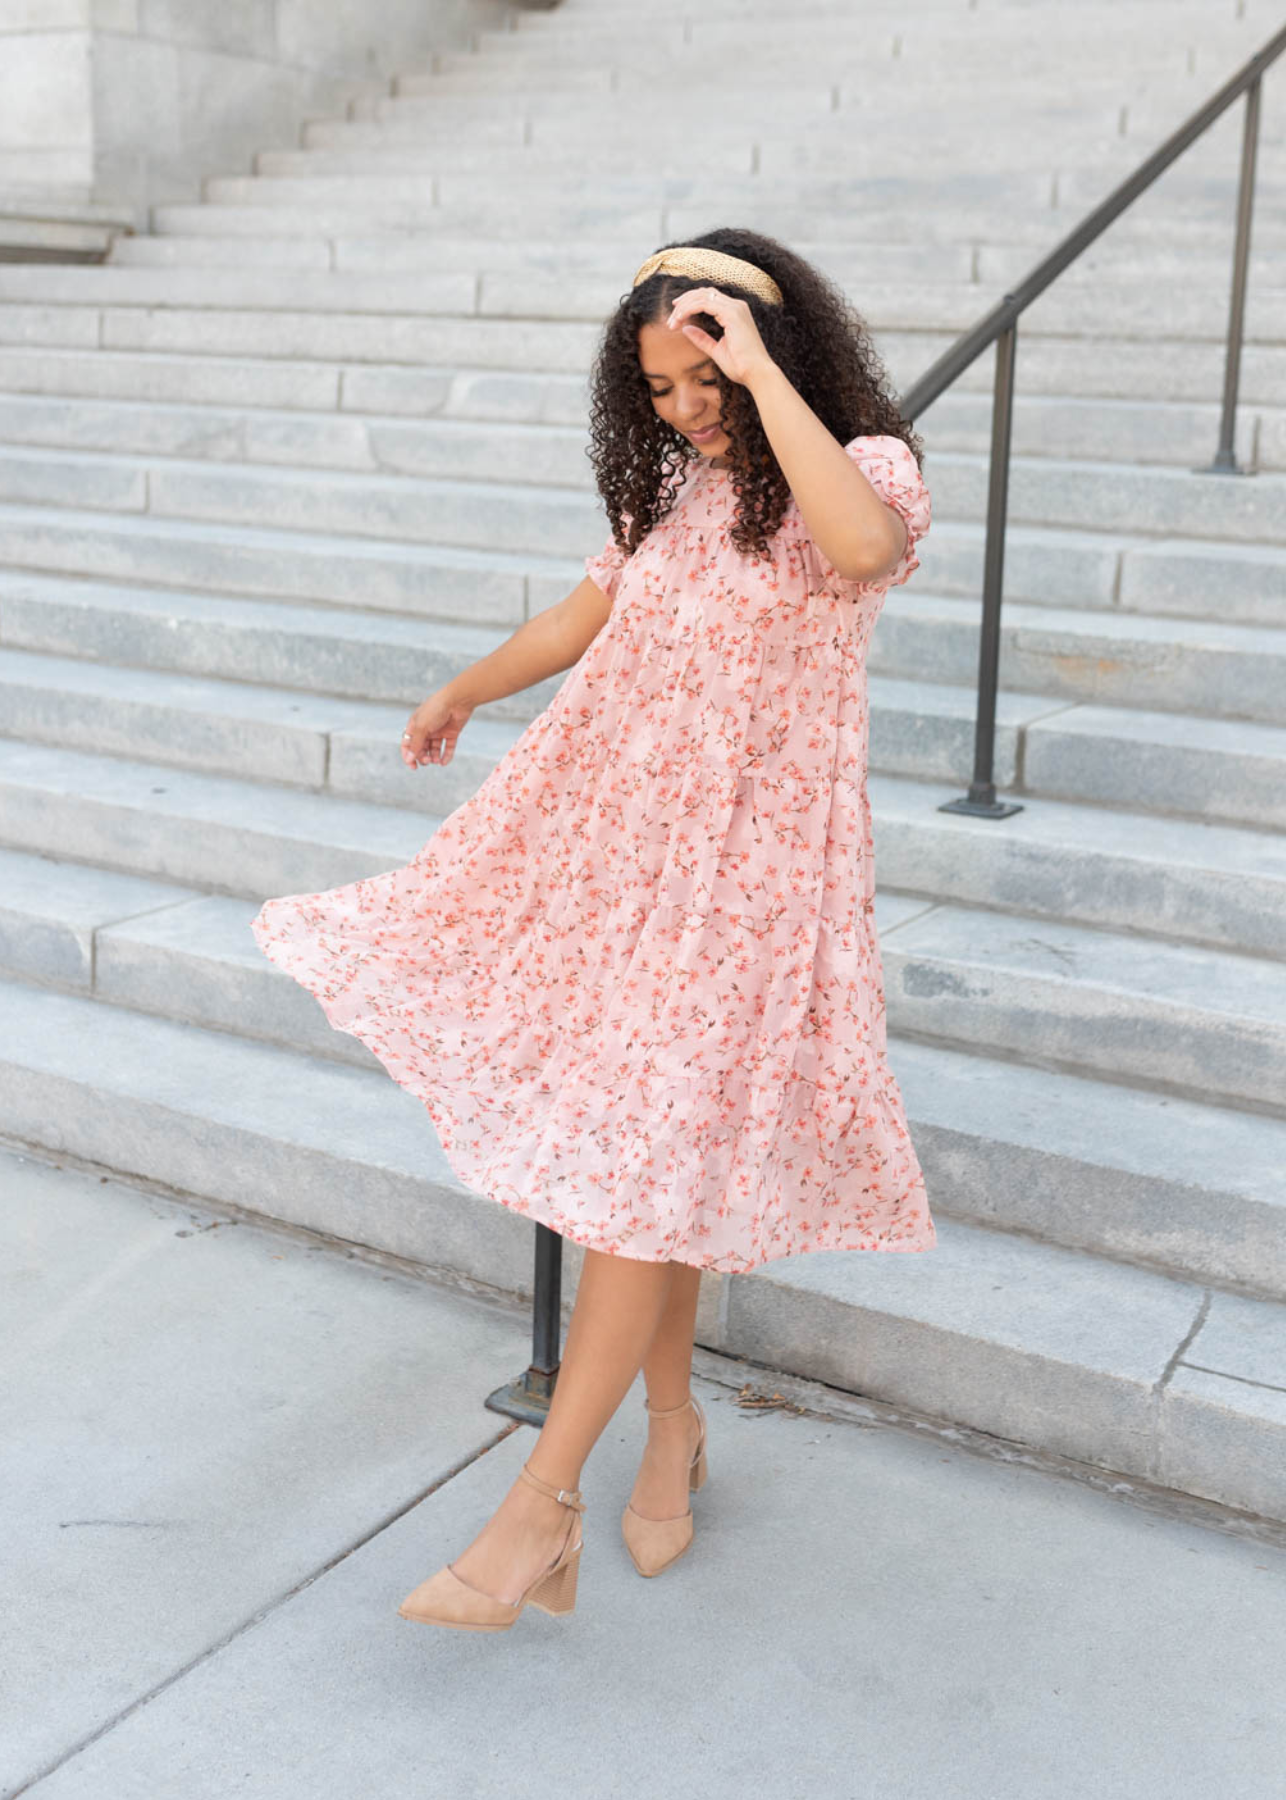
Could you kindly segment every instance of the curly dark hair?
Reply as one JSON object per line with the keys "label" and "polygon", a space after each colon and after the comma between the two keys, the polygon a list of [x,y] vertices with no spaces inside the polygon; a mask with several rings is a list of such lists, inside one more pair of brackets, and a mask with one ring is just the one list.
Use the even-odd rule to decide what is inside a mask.
{"label": "curly dark hair", "polygon": [[[861,434],[898,436],[922,464],[923,444],[901,414],[861,316],[831,280],[776,239],[752,230],[726,227],[678,241],[742,257],[772,276],[784,298],[778,306],[739,286],[722,280],[713,285],[747,302],[768,353],[841,445]],[[638,332],[645,324],[664,324],[677,295],[710,282],[659,272],[624,294],[606,323],[590,379],[590,456],[616,544],[630,554],[668,511],[689,464],[700,456],[684,435],[657,415],[639,365]],[[729,540],[740,553],[766,555],[790,501],[790,490],[765,433],[751,391],[716,367],[721,421],[729,439],[728,460],[738,505]],[[690,317],[717,341],[723,327],[704,311]]]}

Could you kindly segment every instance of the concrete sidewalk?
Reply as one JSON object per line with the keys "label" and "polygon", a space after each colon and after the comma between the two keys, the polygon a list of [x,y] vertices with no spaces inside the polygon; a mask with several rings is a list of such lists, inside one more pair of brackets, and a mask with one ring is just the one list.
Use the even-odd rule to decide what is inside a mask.
{"label": "concrete sidewalk", "polygon": [[656,1582],[638,1579],[617,1532],[642,1440],[638,1383],[585,1468],[586,1542],[576,1614],[560,1621],[528,1609],[503,1636],[442,1632],[397,1617],[402,1594],[468,1542],[512,1481],[534,1433],[483,1408],[484,1395],[527,1363],[526,1317],[308,1240],[269,1231],[95,1175],[0,1153],[0,1452],[5,1470],[0,1548],[0,1793],[61,1800],[349,1800],[558,1794],[560,1800],[693,1793],[729,1800],[749,1789],[775,1800],[1058,1800],[1089,1790],[1116,1800],[1168,1800],[1215,1791],[1279,1800],[1286,1745],[1279,1672],[1286,1663],[1286,1545],[1184,1516],[968,1446],[948,1432],[893,1425],[834,1395],[835,1416],[754,1402],[744,1385],[825,1405],[828,1392],[699,1352],[696,1387],[710,1414],[710,1481],[695,1498],[697,1544]]}

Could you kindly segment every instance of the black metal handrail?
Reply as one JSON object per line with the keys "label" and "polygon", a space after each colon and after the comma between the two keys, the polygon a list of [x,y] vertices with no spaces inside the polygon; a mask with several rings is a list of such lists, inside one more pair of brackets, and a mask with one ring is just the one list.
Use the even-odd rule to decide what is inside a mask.
{"label": "black metal handrail", "polygon": [[1213,462],[1193,473],[1244,474],[1237,466],[1233,446],[1242,343],[1262,75],[1286,48],[1285,26],[1027,274],[1023,280],[946,351],[902,398],[903,415],[914,422],[993,342],[997,347],[994,376],[973,777],[967,795],[937,808],[997,820],[1022,810],[1020,803],[997,801],[993,775],[1004,545],[1011,450],[1013,392],[1018,319],[1025,309],[1242,94],[1246,97],[1222,411],[1218,444]]}

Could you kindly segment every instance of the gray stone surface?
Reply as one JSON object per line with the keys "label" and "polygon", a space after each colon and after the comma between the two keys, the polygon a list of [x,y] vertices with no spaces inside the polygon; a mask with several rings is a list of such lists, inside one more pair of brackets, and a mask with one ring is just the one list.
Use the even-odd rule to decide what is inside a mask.
{"label": "gray stone surface", "polygon": [[[0,1124],[18,1136],[520,1292],[529,1275],[526,1226],[454,1179],[419,1108],[246,941],[259,896],[320,889],[406,861],[554,695],[559,679],[487,709],[449,770],[404,771],[391,753],[405,708],[574,586],[606,534],[585,454],[587,372],[605,313],[644,246],[732,217],[786,237],[858,304],[896,391],[907,386],[1279,23],[1266,0],[1219,11],[1178,0],[1159,35],[1152,0],[1091,1],[1034,38],[1022,6],[896,8],[803,0],[786,41],[769,0],[636,7],[568,0],[550,13],[512,13],[464,51],[355,83],[239,160],[206,163],[202,203],[164,204],[104,268],[0,267],[0,844],[0,964],[28,985],[6,984]],[[888,595],[871,654],[871,782],[893,1061],[942,1231],[936,1257],[793,1266],[704,1284],[703,1342],[819,1370],[1049,1449],[1278,1518],[1286,1517],[1279,1332],[1286,1287],[1286,1093],[1276,964],[1286,947],[1281,778],[1286,711],[1286,146],[1267,78],[1236,441],[1245,476],[1212,479],[1241,109],[1234,109],[1023,316],[1011,478],[995,773],[1025,807],[999,823],[943,813],[970,768],[993,359],[981,356],[921,421],[934,517],[915,583]],[[288,42],[304,71],[411,9],[427,34],[442,9],[235,3],[216,19],[169,0],[68,0],[68,31],[117,34],[94,73],[124,108],[145,62],[154,104],[119,118],[125,141],[143,119],[154,168],[192,151],[191,116],[230,130],[229,80]],[[40,88],[0,110],[0,258],[11,133]],[[723,75],[717,116],[707,109],[711,57]],[[83,226],[83,195],[48,219]],[[0,34],[36,3],[11,0]]]}
{"label": "gray stone surface", "polygon": [[[1017,688],[1080,701],[1098,701],[1116,707],[1167,708],[1185,723],[1189,712],[1219,714],[1229,719],[1286,724],[1286,631],[1278,627],[1260,627],[1213,618],[1177,618],[1005,600],[1002,611],[999,674],[1002,690]],[[911,589],[890,594],[873,635],[868,663],[872,683],[884,674],[977,687],[977,601]],[[1050,716],[1049,729],[1057,731],[1058,716]]]}
{"label": "gray stone surface", "polygon": [[1070,1073],[893,1037],[890,1049],[934,1209],[979,1225],[996,1224],[1030,1236],[1286,1299],[1286,1121],[1152,1090],[1096,1080]]}
{"label": "gray stone surface", "polygon": [[[373,607],[420,617],[444,618],[512,629],[528,616],[528,603],[540,607],[562,597],[584,577],[583,564],[561,558],[392,541],[378,537],[333,537],[318,531],[302,532],[182,519],[123,518],[87,511],[0,506],[0,522],[11,562],[20,567],[159,585],[188,585],[217,592]],[[590,544],[600,549],[605,535],[596,526]]]}
{"label": "gray stone surface", "polygon": [[61,985],[90,989],[94,985],[95,933],[100,926],[179,903],[190,897],[184,889],[159,882],[10,850],[0,850],[0,966]]}
{"label": "gray stone surface", "polygon": [[480,1303],[425,1305],[425,1289],[377,1270],[351,1268],[340,1253],[270,1235],[108,1182],[7,1155],[0,1158],[3,1399],[6,1599],[0,1633],[7,1703],[0,1783],[5,1790],[31,1774],[385,1523],[503,1429],[505,1420],[480,1410],[480,1396],[523,1364],[523,1322]]}
{"label": "gray stone surface", "polygon": [[1274,1105],[1286,1094],[1286,962],[1049,922],[1036,926],[1018,915],[982,916],[973,909],[941,906],[881,938],[890,1022],[908,1033],[929,1034],[1044,1061],[1066,1063],[1125,1080],[1162,1082],[1199,1095]]}
{"label": "gray stone surface", "polygon": [[[434,623],[409,627],[371,617],[311,617],[307,634],[295,609],[245,607],[197,597],[134,594],[116,587],[0,579],[1,635],[24,649],[0,650],[0,690],[8,731],[36,742],[128,755],[153,755],[179,766],[318,787],[386,805],[435,806],[449,783],[454,804],[471,794],[562,683],[556,676],[504,699],[473,719],[454,760],[431,779],[406,771],[394,752],[409,707],[495,645],[475,630]],[[1003,691],[998,695],[994,774],[1001,787],[1013,787],[1021,767],[1028,792],[1261,826],[1286,821],[1286,728],[1094,707],[1074,708],[1045,697]],[[879,772],[939,781],[967,779],[973,760],[976,695],[965,687],[876,676],[870,680],[870,767]],[[340,687],[370,697],[386,684],[403,694],[402,707],[328,697],[311,690]],[[93,650],[161,664],[164,673],[89,659]],[[203,661],[219,679],[175,678],[175,664],[202,671]],[[268,687],[274,660],[287,687]],[[65,647],[75,660],[31,652]]]}
{"label": "gray stone surface", "polygon": [[695,1545],[666,1577],[640,1582],[619,1539],[618,1516],[642,1447],[638,1382],[586,1463],[583,1564],[575,1613],[558,1621],[527,1609],[503,1637],[440,1631],[398,1618],[401,1596],[470,1541],[516,1477],[534,1434],[481,1406],[486,1391],[518,1371],[528,1350],[524,1316],[82,1174],[5,1160],[3,1354],[27,1379],[5,1387],[4,1428],[24,1503],[5,1536],[5,1561],[21,1578],[20,1603],[0,1620],[8,1679],[23,1697],[18,1729],[7,1732],[4,1778],[47,1800],[218,1799],[499,1794],[520,1780],[532,1792],[621,1797],[695,1786],[721,1800],[755,1789],[786,1796],[1065,1800],[1072,1753],[1075,1782],[1136,1800],[1218,1790],[1268,1796],[1286,1752],[1276,1678],[1286,1647],[1286,1551],[1010,1460],[802,1389],[813,1412],[739,1404],[738,1390],[773,1395],[761,1372],[700,1352],[694,1386],[710,1418],[710,1479],[694,1499]]}
{"label": "gray stone surface", "polygon": [[320,104],[342,108],[351,96],[385,88],[369,79],[409,56],[461,47],[477,28],[498,25],[508,14],[498,0],[380,0],[378,5],[312,5],[306,0],[242,0],[218,8],[183,0],[8,0],[0,15],[0,183],[21,182],[33,196],[75,193],[110,201],[141,219],[149,200],[194,194],[212,156],[236,166],[267,141],[289,142],[301,111]]}
{"label": "gray stone surface", "polygon": [[0,741],[0,813],[9,843],[39,852],[95,860],[106,866],[229,893],[311,892],[408,862],[432,833],[432,821],[409,813],[265,783],[238,782],[234,777],[199,774],[160,763],[144,763]]}
{"label": "gray stone surface", "polygon": [[[1175,1485],[1211,1500],[1286,1520],[1286,1457],[1263,1415],[1281,1396],[1246,1375],[1248,1347],[1279,1334],[1283,1302],[1264,1298],[1210,1350],[1219,1386],[1218,1404],[1182,1404],[1169,1392],[1179,1359],[1210,1307],[1210,1295],[1191,1281],[942,1217],[936,1249],[915,1255],[811,1254],[777,1261],[747,1276],[711,1275],[717,1294],[702,1342],[767,1367],[781,1368],[1104,1468],[1164,1483],[1171,1469],[1187,1471]],[[400,1255],[515,1294],[529,1288],[530,1225],[511,1210],[465,1189],[451,1171],[419,1102],[380,1075],[83,999],[0,983],[0,1044],[6,1045],[0,1128],[14,1139],[148,1176],[173,1188]]]}
{"label": "gray stone surface", "polygon": [[[955,789],[875,774],[868,783],[873,812],[876,866],[887,885],[1039,916],[1180,938],[1277,956],[1286,942],[1286,840],[1277,834],[1241,832],[1227,826],[1044,799],[1001,821],[939,812],[939,805],[958,797]],[[1068,883],[1068,868],[1076,866],[1076,884]]]}

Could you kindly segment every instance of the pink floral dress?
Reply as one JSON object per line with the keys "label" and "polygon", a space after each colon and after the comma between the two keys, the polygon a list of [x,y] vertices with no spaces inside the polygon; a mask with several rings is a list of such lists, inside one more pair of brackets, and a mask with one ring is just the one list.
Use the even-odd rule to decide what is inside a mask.
{"label": "pink floral dress", "polygon": [[768,557],[742,556],[728,541],[735,502],[730,473],[702,459],[689,467],[671,510],[628,558],[612,541],[584,566],[613,604],[611,615],[556,693],[470,798],[448,815],[409,865],[325,892],[268,899],[251,926],[261,950],[316,996],[332,1026],[360,1038],[428,1111],[450,1165],[467,1186],[595,1251],[742,1272],[777,1257],[820,1250],[925,1251],[937,1241],[898,1086],[888,1064],[882,966],[873,915],[875,882],[867,774],[866,648],[886,593],[920,566],[914,546],[930,525],[930,498],[910,449],[894,436],[860,436],[844,448],[908,528],[901,562],[879,583],[844,579],[820,552],[792,500]]}

